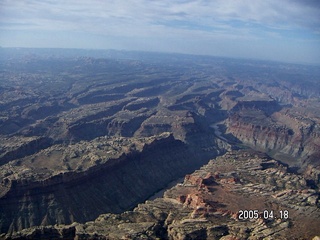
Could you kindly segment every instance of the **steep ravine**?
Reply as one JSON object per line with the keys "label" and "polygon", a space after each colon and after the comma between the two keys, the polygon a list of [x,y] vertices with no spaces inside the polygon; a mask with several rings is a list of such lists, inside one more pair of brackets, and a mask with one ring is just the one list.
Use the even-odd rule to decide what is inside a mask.
{"label": "steep ravine", "polygon": [[39,182],[25,182],[17,180],[12,181],[9,191],[0,198],[0,233],[11,232],[38,225],[61,224],[69,224],[73,222],[83,222],[93,220],[101,214],[106,212],[119,213],[132,208],[141,202],[173,180],[183,176],[204,164],[206,160],[197,155],[187,145],[171,136],[158,140],[144,147],[142,151],[122,155],[117,159],[110,160],[103,164],[78,173],[74,172],[63,173]]}

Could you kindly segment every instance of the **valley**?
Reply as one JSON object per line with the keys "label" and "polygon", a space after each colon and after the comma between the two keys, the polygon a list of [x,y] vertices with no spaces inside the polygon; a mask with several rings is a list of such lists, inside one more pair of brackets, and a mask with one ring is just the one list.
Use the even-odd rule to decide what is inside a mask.
{"label": "valley", "polygon": [[[320,234],[316,228],[319,224],[320,148],[320,68],[315,66],[189,55],[132,52],[67,50],[63,53],[57,50],[17,49],[0,49],[0,217],[0,238],[25,239],[31,238],[108,239],[199,239],[258,239],[264,237],[283,239],[308,239]],[[291,219],[254,219],[258,221],[239,221],[237,214],[241,208],[250,210],[253,206],[263,214],[264,209],[275,211],[288,209]],[[182,178],[185,180],[164,192],[164,197],[145,201],[172,182]],[[242,200],[249,197],[251,204]]]}

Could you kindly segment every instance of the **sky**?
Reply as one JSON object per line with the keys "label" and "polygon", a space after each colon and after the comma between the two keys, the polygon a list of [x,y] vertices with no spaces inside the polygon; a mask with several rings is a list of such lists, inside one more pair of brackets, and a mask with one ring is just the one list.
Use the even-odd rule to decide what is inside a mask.
{"label": "sky", "polygon": [[269,60],[290,62],[320,64],[320,1],[316,0],[103,0],[11,0],[0,0],[0,46],[5,47],[70,48],[136,50],[162,52],[169,52]]}

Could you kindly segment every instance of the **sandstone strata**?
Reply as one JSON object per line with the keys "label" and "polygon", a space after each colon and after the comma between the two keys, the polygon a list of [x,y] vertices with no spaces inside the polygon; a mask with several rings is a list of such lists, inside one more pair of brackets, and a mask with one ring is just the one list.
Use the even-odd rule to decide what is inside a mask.
{"label": "sandstone strata", "polygon": [[[303,176],[289,173],[287,167],[261,153],[242,151],[233,151],[211,161],[192,174],[186,176],[184,182],[166,191],[163,198],[160,198],[140,204],[132,211],[128,211],[120,214],[103,214],[93,221],[84,224],[74,223],[68,226],[58,225],[43,227],[36,227],[23,230],[12,235],[2,235],[16,239],[31,238],[35,239],[44,237],[78,239],[229,239],[311,239],[319,234],[320,212],[319,191],[308,187],[306,180]],[[256,219],[239,219],[239,210],[258,210],[260,216]],[[263,214],[266,209],[269,213],[273,211],[273,217],[266,218]],[[288,211],[288,217],[281,217],[280,211]]]}
{"label": "sandstone strata", "polygon": [[[121,232],[110,230],[110,234],[132,233],[132,226],[140,226],[141,231],[147,228],[151,236],[209,236],[230,234],[224,238],[232,238],[233,234],[241,237],[254,234],[250,230],[229,227],[228,216],[236,211],[231,203],[219,203],[218,195],[209,195],[218,191],[228,199],[237,199],[236,186],[241,186],[240,195],[246,191],[288,198],[295,202],[296,188],[316,188],[320,186],[319,151],[319,105],[319,69],[311,66],[193,56],[119,52],[97,52],[74,50],[0,49],[0,79],[0,134],[0,233],[15,236],[13,232],[35,231],[30,238],[38,236],[74,238],[75,234],[84,238],[94,235],[95,223],[85,223],[105,214],[101,221],[104,225],[113,217],[123,219],[111,228],[116,230],[119,224]],[[241,166],[227,176],[221,178],[219,172],[207,171],[201,175],[188,175],[185,184],[190,185],[171,197],[140,205],[150,209],[159,207],[158,215],[153,217],[149,210],[141,217],[142,223],[132,217],[132,212],[127,212],[172,181],[193,171],[211,159],[230,150],[249,147],[265,152],[274,158],[289,165],[285,166],[274,162],[263,163],[263,168],[271,169],[267,176],[259,164],[241,176]],[[206,215],[216,213],[217,209],[225,214],[218,222],[206,219]],[[312,194],[300,199],[303,204],[317,204],[317,196]],[[242,182],[249,177],[255,188]],[[272,192],[263,188],[264,184],[272,184]],[[230,187],[235,189],[232,193],[224,193]],[[278,223],[267,221],[267,233],[270,225]],[[291,175],[287,172],[299,172],[303,175]],[[277,188],[292,192],[277,192]],[[224,205],[229,206],[228,211],[224,213]],[[121,213],[126,215],[113,215],[108,213]],[[198,215],[203,216],[196,220],[192,220]],[[283,227],[288,223],[278,222]],[[240,235],[235,228],[242,229]],[[169,212],[168,206],[176,211]],[[272,168],[278,169],[274,175]]]}
{"label": "sandstone strata", "polygon": [[278,112],[275,112],[268,116],[265,112],[250,108],[245,108],[240,111],[238,111],[227,120],[227,132],[232,134],[244,144],[249,146],[258,150],[264,151],[278,159],[280,159],[292,166],[297,166],[304,169],[309,164],[313,164],[316,168],[318,165],[319,152],[320,142],[320,131],[319,124],[320,122],[318,117],[308,118],[304,117],[296,112],[299,109],[289,109],[285,108]]}
{"label": "sandstone strata", "polygon": [[[25,158],[22,166],[19,162],[14,162],[4,165],[2,169],[1,196],[0,200],[1,218],[1,232],[12,232],[36,225],[45,225],[88,221],[95,218],[100,214],[107,212],[117,213],[130,209],[156,191],[162,188],[169,182],[189,172],[203,164],[203,160],[194,161],[198,156],[193,152],[182,142],[174,139],[169,133],[157,137],[143,138],[134,140],[125,138],[100,139],[90,142],[92,146],[84,145],[80,143],[61,150],[55,147],[41,151],[35,156]],[[54,155],[62,163],[49,165]],[[93,154],[91,149],[101,149]],[[28,164],[28,160],[35,164]],[[20,214],[21,210],[25,214]]]}

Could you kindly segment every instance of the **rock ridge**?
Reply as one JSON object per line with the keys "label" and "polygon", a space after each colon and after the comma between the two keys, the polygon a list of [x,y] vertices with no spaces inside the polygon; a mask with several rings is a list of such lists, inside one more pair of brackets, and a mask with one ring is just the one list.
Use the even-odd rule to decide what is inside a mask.
{"label": "rock ridge", "polygon": [[[75,221],[82,222],[94,219],[100,214],[106,212],[121,212],[129,209],[145,199],[149,194],[157,191],[165,186],[169,182],[189,172],[203,164],[205,160],[200,158],[196,161],[193,160],[198,157],[182,142],[173,138],[172,134],[163,135],[143,146],[141,150],[119,155],[116,159],[109,159],[104,163],[100,163],[90,167],[84,171],[59,173],[48,178],[37,181],[18,179],[9,180],[10,176],[3,180],[2,187],[8,187],[7,191],[4,191],[0,199],[1,219],[0,226],[1,232],[11,232],[35,225],[45,225],[59,223],[70,223]],[[20,211],[26,211],[24,215],[16,215]],[[81,201],[81,211],[76,210],[79,206]],[[100,201],[105,202],[97,206]],[[126,197],[121,193],[126,192]],[[40,212],[34,209],[42,209]]]}
{"label": "rock ridge", "polygon": [[[248,239],[311,239],[319,234],[320,204],[319,191],[309,187],[304,176],[288,172],[288,168],[284,165],[260,152],[241,150],[229,152],[222,156],[218,157],[186,177],[182,184],[178,184],[165,192],[164,197],[140,204],[132,211],[127,211],[120,214],[103,214],[93,221],[82,224],[76,223],[69,225],[59,225],[29,228],[12,234],[2,235],[3,238],[20,239],[40,239],[45,236],[60,239],[64,238],[73,239],[216,239],[224,240],[229,239],[243,240]],[[241,211],[257,211],[257,216],[244,219]]]}

